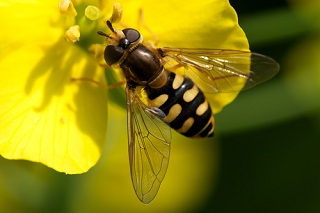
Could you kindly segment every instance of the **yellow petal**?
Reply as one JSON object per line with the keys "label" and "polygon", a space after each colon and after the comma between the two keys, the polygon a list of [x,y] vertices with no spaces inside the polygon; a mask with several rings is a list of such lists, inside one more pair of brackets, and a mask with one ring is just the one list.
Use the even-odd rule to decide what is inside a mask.
{"label": "yellow petal", "polygon": [[[229,49],[248,50],[248,43],[246,37],[243,31],[239,26],[237,22],[237,17],[236,13],[227,0],[212,0],[194,1],[188,0],[182,2],[178,0],[166,0],[159,2],[155,2],[151,0],[135,1],[120,1],[123,8],[123,16],[122,20],[124,24],[135,27],[139,21],[139,9],[143,10],[145,24],[159,37],[161,46],[182,47],[190,47],[224,49]],[[141,31],[147,39],[153,38],[141,27]]]}
{"label": "yellow petal", "polygon": [[0,48],[6,56],[8,52],[10,52],[18,48],[22,45],[26,44],[34,46],[35,45],[43,45],[41,46],[51,45],[65,30],[61,27],[62,21],[62,17],[58,10],[58,1],[30,1],[32,0],[20,1],[4,0],[0,7],[0,11],[2,18],[0,20],[1,29],[0,36],[1,41]]}
{"label": "yellow petal", "polygon": [[46,50],[35,46],[29,47],[25,46],[14,52],[0,63],[0,69],[6,71],[0,73],[1,84],[0,89],[0,154],[6,158],[13,159],[23,159],[40,162],[59,171],[69,173],[81,173],[86,171],[96,163],[100,156],[104,142],[107,121],[106,94],[105,90],[90,83],[82,82],[72,82],[71,77],[91,77],[103,83],[104,78],[103,74],[94,61],[77,48],[68,45],[62,40]]}

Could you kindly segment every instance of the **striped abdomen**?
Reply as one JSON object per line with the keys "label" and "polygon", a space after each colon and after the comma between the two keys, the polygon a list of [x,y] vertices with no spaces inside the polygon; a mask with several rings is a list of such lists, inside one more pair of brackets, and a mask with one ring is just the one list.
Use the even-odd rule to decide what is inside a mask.
{"label": "striped abdomen", "polygon": [[163,87],[155,89],[147,85],[145,89],[147,93],[149,100],[151,106],[161,109],[166,115],[165,121],[174,129],[180,133],[188,137],[202,137],[213,136],[214,126],[214,120],[210,106],[206,100],[203,93],[192,80],[185,76],[183,76],[170,72],[166,83]]}

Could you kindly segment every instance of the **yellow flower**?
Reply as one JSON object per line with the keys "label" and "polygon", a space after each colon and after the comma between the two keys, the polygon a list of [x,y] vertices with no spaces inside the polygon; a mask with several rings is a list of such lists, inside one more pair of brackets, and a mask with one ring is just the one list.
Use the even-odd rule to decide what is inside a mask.
{"label": "yellow flower", "polygon": [[[87,77],[106,85],[104,72],[90,52],[96,43],[103,43],[103,39],[96,34],[97,29],[106,30],[104,22],[111,16],[113,1],[91,1],[87,0],[67,1],[52,1],[30,0],[18,1],[6,0],[0,3],[1,25],[0,98],[0,154],[4,157],[10,159],[23,159],[42,163],[58,171],[72,174],[85,172],[96,164],[104,147],[108,120],[107,109],[108,96],[106,91],[89,82],[81,82],[71,81],[72,78]],[[137,25],[139,18],[139,9],[143,8],[145,22],[160,39],[160,46],[183,47],[202,47],[220,49],[229,49],[248,50],[248,42],[242,30],[238,25],[236,13],[227,0],[204,0],[199,2],[174,0],[157,2],[149,0],[137,1],[120,1],[124,11],[122,21],[126,25],[140,29],[146,40],[153,40],[152,36],[143,28]],[[213,111],[218,112],[225,105],[231,102],[237,94],[216,94]],[[97,8],[101,15],[94,12]],[[120,142],[114,137],[115,142]]]}
{"label": "yellow flower", "polygon": [[83,49],[80,45],[69,44],[65,39],[65,32],[70,28],[66,20],[70,18],[59,11],[59,1],[6,1],[0,4],[2,17],[1,44],[0,103],[0,152],[3,157],[10,159],[24,159],[42,163],[60,172],[73,173],[80,173],[85,172],[97,162],[101,154],[105,141],[107,118],[107,94],[105,90],[88,83],[71,82],[71,78],[86,76],[105,83],[103,69],[98,66],[94,58],[90,56],[87,49]]}

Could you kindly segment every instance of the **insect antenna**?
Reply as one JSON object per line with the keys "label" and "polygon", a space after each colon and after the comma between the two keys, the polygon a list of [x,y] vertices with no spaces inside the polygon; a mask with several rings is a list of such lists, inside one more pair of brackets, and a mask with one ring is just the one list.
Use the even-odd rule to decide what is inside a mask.
{"label": "insect antenna", "polygon": [[112,23],[108,20],[106,23],[109,28],[112,32],[115,32],[114,27],[113,29]]}
{"label": "insect antenna", "polygon": [[102,31],[98,30],[100,31],[97,31],[97,35],[98,34],[102,36],[106,36],[105,37],[109,38],[109,35],[108,35]]}

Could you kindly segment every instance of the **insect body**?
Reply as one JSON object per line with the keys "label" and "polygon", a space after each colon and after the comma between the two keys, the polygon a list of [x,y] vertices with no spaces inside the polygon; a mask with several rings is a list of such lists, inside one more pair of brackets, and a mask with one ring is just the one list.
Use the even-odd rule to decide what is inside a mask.
{"label": "insect body", "polygon": [[[132,182],[138,198],[144,203],[150,203],[156,195],[167,170],[170,151],[171,136],[170,127],[188,137],[203,137],[212,136],[214,131],[214,120],[211,109],[205,94],[225,92],[235,92],[255,85],[269,79],[278,72],[279,66],[273,59],[256,53],[234,50],[194,49],[172,48],[160,48],[144,45],[142,37],[137,30],[130,28],[122,30],[113,28],[111,22],[107,21],[108,28],[113,32],[109,35],[100,31],[97,33],[107,37],[107,45],[105,49],[104,56],[106,63],[111,66],[119,66],[127,82],[126,91],[127,99],[128,121],[129,158]],[[176,62],[178,67],[185,67],[185,75],[176,74],[174,66],[164,66],[169,64],[168,59]],[[141,100],[144,93],[148,100]],[[201,88],[197,83],[201,83]]]}
{"label": "insect body", "polygon": [[149,99],[152,106],[160,109],[166,115],[165,120],[170,126],[172,128],[176,130],[180,133],[188,137],[200,137],[213,136],[214,126],[214,120],[211,109],[207,102],[203,93],[198,87],[190,78],[171,72],[169,72],[164,86],[160,88],[153,88],[149,85],[145,87]]}

